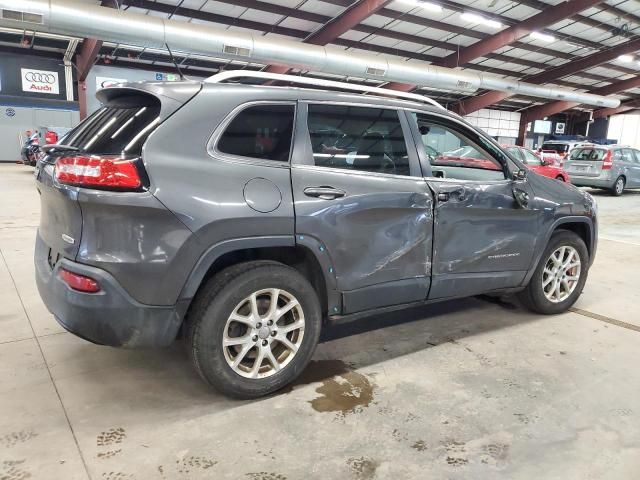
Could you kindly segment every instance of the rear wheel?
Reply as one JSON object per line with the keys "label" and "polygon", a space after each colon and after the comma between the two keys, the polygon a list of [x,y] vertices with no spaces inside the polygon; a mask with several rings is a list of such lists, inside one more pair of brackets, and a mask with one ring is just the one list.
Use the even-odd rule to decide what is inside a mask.
{"label": "rear wheel", "polygon": [[563,176],[559,175],[556,178],[556,180],[563,182],[565,182],[565,180]]}
{"label": "rear wheel", "polygon": [[611,190],[612,195],[616,196],[620,196],[623,193],[625,185],[625,179],[623,176],[619,176],[613,186]]}
{"label": "rear wheel", "polygon": [[535,312],[543,314],[555,314],[564,312],[573,305],[581,293],[587,278],[589,262],[589,256],[587,248],[584,242],[579,236],[572,232],[564,230],[558,230],[553,234],[533,275],[526,289],[519,294],[519,298],[526,307]]}
{"label": "rear wheel", "polygon": [[254,398],[269,394],[283,387],[295,379],[304,369],[312,356],[318,341],[321,325],[321,308],[314,288],[297,270],[275,262],[257,261],[237,265],[222,271],[205,284],[194,301],[194,305],[189,315],[187,330],[187,340],[192,361],[197,371],[205,381],[223,393],[238,398]]}

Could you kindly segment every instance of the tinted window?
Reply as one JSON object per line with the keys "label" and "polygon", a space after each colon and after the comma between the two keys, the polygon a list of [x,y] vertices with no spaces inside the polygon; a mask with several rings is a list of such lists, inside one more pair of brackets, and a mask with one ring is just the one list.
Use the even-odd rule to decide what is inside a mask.
{"label": "tinted window", "polygon": [[544,143],[541,148],[543,150],[554,151],[558,153],[566,153],[569,149],[569,145],[567,144],[549,143]]}
{"label": "tinted window", "polygon": [[218,141],[217,148],[220,152],[238,156],[288,162],[290,154],[294,117],[294,105],[256,105],[243,110],[235,116]]}
{"label": "tinted window", "polygon": [[417,114],[418,126],[426,152],[432,167],[433,176],[467,180],[496,180],[505,179],[501,164],[478,145],[461,133],[457,131],[433,122],[428,117]]}
{"label": "tinted window", "polygon": [[315,165],[364,171],[402,175],[410,175],[409,163],[406,145],[397,110],[337,105],[309,105],[308,124]]}
{"label": "tinted window", "polygon": [[61,143],[78,147],[84,152],[92,154],[141,155],[142,147],[147,138],[155,129],[160,122],[160,106],[157,102],[146,105],[126,106],[112,106],[108,105],[98,110],[66,136]]}

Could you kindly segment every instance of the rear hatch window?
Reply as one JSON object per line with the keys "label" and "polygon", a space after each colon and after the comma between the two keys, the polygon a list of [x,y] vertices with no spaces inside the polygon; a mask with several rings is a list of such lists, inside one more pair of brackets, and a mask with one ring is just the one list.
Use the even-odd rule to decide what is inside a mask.
{"label": "rear hatch window", "polygon": [[569,160],[574,161],[602,161],[606,152],[602,149],[586,148],[576,148],[572,150],[570,155]]}
{"label": "rear hatch window", "polygon": [[149,95],[141,95],[139,96],[129,96],[113,100],[98,110],[89,118],[69,133],[60,143],[78,148],[81,152],[89,154],[139,156],[142,152],[142,147],[147,138],[155,129],[160,122],[160,103],[158,99]]}

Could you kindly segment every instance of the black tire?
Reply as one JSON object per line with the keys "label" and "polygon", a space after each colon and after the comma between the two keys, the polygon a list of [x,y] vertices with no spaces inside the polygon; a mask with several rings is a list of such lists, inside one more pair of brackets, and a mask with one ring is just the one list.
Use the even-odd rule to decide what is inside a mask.
{"label": "black tire", "polygon": [[[248,399],[264,396],[281,389],[300,375],[312,357],[319,339],[322,316],[320,304],[316,291],[306,278],[296,270],[280,263],[269,261],[253,261],[232,266],[220,272],[203,285],[195,298],[187,319],[186,338],[187,346],[193,365],[204,381],[211,385],[222,393],[235,398]],[[236,307],[246,298],[253,293],[267,288],[278,288],[291,293],[297,300],[304,314],[305,325],[300,346],[290,361],[280,370],[267,377],[258,379],[246,378],[235,372],[226,360],[222,340],[227,320]]]}
{"label": "black tire", "polygon": [[611,194],[614,196],[619,196],[623,194],[626,181],[624,177],[623,176],[619,176],[611,189]]}
{"label": "black tire", "polygon": [[561,182],[565,182],[564,176],[563,178],[561,175],[559,175],[556,177],[556,181],[557,180]]}
{"label": "black tire", "polygon": [[[523,291],[518,294],[518,297],[525,307],[537,313],[544,314],[557,314],[567,311],[575,302],[583,290],[588,275],[589,261],[589,254],[586,246],[583,240],[573,232],[565,230],[559,230],[554,232],[528,285]],[[563,301],[556,303],[549,300],[545,295],[542,284],[543,272],[550,258],[552,253],[562,246],[571,246],[577,251],[580,259],[581,266],[581,270],[577,285],[571,294]]]}

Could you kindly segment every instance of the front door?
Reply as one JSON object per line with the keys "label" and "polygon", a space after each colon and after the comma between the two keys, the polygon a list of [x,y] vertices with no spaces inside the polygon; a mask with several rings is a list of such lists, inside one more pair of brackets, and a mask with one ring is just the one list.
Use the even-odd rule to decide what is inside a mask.
{"label": "front door", "polygon": [[534,197],[525,180],[511,180],[507,165],[508,159],[495,143],[465,124],[443,116],[418,113],[411,115],[411,120],[416,123],[413,128],[422,158],[426,181],[433,191],[435,200],[432,281],[429,299],[466,296],[520,285],[531,265],[537,230],[539,211],[530,208],[527,199]]}
{"label": "front door", "polygon": [[[404,113],[395,109],[324,103],[318,104],[301,102],[298,114],[294,155],[291,172],[296,220],[296,241],[324,256],[323,265],[330,271],[343,305],[337,309],[349,313],[387,306],[425,300],[429,289],[432,245],[432,195],[421,176],[415,145],[407,141],[408,123]],[[336,308],[329,306],[330,313],[336,313]]]}

